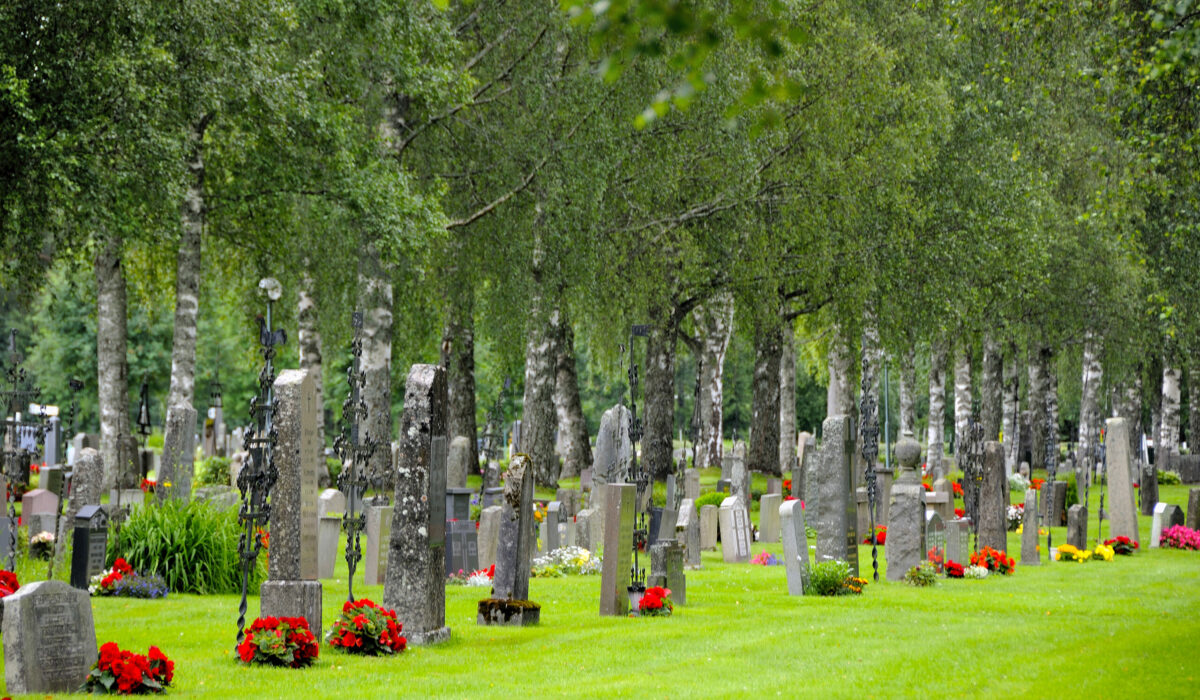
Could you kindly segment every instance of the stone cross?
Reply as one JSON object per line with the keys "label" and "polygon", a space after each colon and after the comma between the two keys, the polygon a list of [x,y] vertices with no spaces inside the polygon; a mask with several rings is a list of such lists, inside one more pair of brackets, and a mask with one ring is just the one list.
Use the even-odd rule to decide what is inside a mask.
{"label": "stone cross", "polygon": [[274,382],[274,394],[277,404],[273,423],[279,437],[273,455],[279,473],[271,491],[270,552],[267,580],[260,587],[261,616],[305,617],[316,636],[322,628],[322,588],[318,578],[317,556],[318,552],[317,477],[319,450],[317,446],[319,410],[316,387],[313,377],[307,370],[283,370]]}
{"label": "stone cross", "polygon": [[1009,503],[1009,493],[1005,477],[1003,448],[1000,442],[988,441],[984,445],[983,470],[983,480],[980,488],[979,517],[977,540],[979,548],[989,547],[1003,552],[1007,547],[1007,507]]}
{"label": "stone cross", "polygon": [[815,477],[818,491],[816,514],[817,546],[817,562],[836,560],[847,561],[854,576],[859,576],[858,555],[858,535],[856,525],[856,506],[852,485],[852,460],[855,450],[855,431],[848,416],[838,415],[826,419],[823,424],[824,443],[819,467]]}
{"label": "stone cross", "polygon": [[410,644],[421,645],[449,640],[450,630],[445,624],[444,566],[448,396],[445,370],[437,365],[417,364],[412,367],[407,378],[400,436],[400,446],[384,593],[384,606],[395,610]]}
{"label": "stone cross", "polygon": [[85,680],[98,655],[90,597],[87,591],[73,588],[58,579],[25,584],[16,592],[3,599],[3,632],[6,690],[12,694],[68,693],[77,691]]}
{"label": "stone cross", "polygon": [[1137,515],[1133,485],[1134,480],[1133,467],[1130,451],[1128,419],[1118,417],[1106,420],[1106,439],[1109,500],[1110,537],[1125,536],[1134,542],[1138,541]]}
{"label": "stone cross", "polygon": [[786,575],[789,595],[797,596],[802,595],[809,586],[808,545],[803,508],[799,500],[790,500],[779,505],[779,512],[782,534]]}

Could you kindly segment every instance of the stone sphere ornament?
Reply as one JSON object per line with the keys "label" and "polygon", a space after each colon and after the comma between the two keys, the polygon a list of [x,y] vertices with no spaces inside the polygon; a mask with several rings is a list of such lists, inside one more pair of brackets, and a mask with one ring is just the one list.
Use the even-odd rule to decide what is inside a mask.
{"label": "stone sphere ornament", "polygon": [[907,471],[915,470],[918,466],[921,448],[919,443],[913,438],[911,433],[906,431],[897,442],[895,448],[895,456],[901,468]]}

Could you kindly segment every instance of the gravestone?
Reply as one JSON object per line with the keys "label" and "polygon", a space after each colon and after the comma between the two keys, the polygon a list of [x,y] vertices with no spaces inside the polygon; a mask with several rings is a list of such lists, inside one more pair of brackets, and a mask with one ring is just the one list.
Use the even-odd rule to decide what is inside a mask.
{"label": "gravestone", "polygon": [[685,554],[685,561],[687,568],[697,569],[701,567],[701,549],[699,516],[692,499],[686,497],[681,503],[679,514],[676,524],[676,540],[684,544]]}
{"label": "gravestone", "polygon": [[1157,478],[1157,469],[1155,464],[1143,463],[1139,482],[1138,495],[1141,515],[1149,516],[1153,514],[1153,509],[1159,501],[1159,488]]}
{"label": "gravestone", "polygon": [[490,598],[479,602],[477,616],[477,624],[524,625],[538,624],[541,607],[529,601],[529,579],[533,546],[532,535],[533,507],[533,464],[526,455],[516,455],[505,477],[505,493],[499,527],[499,538],[496,553],[496,566]]}
{"label": "gravestone", "polygon": [[773,494],[781,496],[780,500],[782,503],[782,479],[775,477],[768,477],[766,490],[767,494]]}
{"label": "gravestone", "polygon": [[268,578],[260,586],[261,616],[304,617],[316,636],[322,628],[322,587],[318,579],[318,561],[317,475],[320,452],[318,444],[319,405],[314,377],[307,370],[282,370],[274,383],[276,406],[273,426],[278,434],[273,460],[279,474],[271,491],[270,554],[268,561]]}
{"label": "gravestone", "polygon": [[70,481],[70,492],[67,509],[63,517],[59,522],[59,529],[56,540],[56,557],[61,558],[66,546],[67,530],[74,526],[75,517],[84,506],[99,504],[103,475],[100,456],[96,450],[91,448],[83,448],[77,456]]}
{"label": "gravestone", "polygon": [[884,545],[887,564],[886,575],[888,581],[900,581],[911,567],[919,565],[926,557],[925,538],[927,524],[924,488],[921,483],[918,465],[920,458],[920,445],[909,435],[904,435],[896,445],[895,454],[900,466],[900,478],[892,485],[890,499],[890,520]]}
{"label": "gravestone", "polygon": [[628,409],[619,404],[607,410],[602,416],[596,440],[592,476],[594,484],[616,482],[624,478],[626,467],[632,453],[632,444],[630,440],[630,427],[631,415]]}
{"label": "gravestone", "polygon": [[59,417],[53,416],[48,419],[44,439],[43,461],[47,465],[52,466],[61,464],[64,460],[62,427]]}
{"label": "gravestone", "polygon": [[980,487],[979,501],[978,548],[990,547],[999,551],[1005,551],[1007,547],[1007,508],[1009,501],[1009,491],[1005,477],[1003,445],[996,441],[987,441],[984,446],[982,483]]}
{"label": "gravestone", "polygon": [[169,407],[166,420],[165,439],[160,468],[157,474],[156,496],[160,503],[168,499],[190,500],[192,480],[194,469],[196,411],[190,403],[184,402]]}
{"label": "gravestone", "polygon": [[395,610],[410,644],[421,645],[449,640],[450,630],[445,624],[444,556],[446,512],[447,406],[448,400],[445,370],[437,365],[417,364],[412,367],[407,377],[400,435],[400,453],[396,473],[395,492],[384,592],[384,606]]}
{"label": "gravestone", "polygon": [[814,437],[806,431],[798,434],[797,445],[797,462],[792,471],[792,487],[790,495],[799,500],[804,501],[808,495],[807,474],[816,451]]}
{"label": "gravestone", "polygon": [[603,533],[597,525],[593,510],[589,508],[581,511],[575,518],[575,544],[594,553],[602,544]]}
{"label": "gravestone", "polygon": [[1067,483],[1063,481],[1045,482],[1042,487],[1042,521],[1044,525],[1058,527],[1066,524],[1066,499]]}
{"label": "gravestone", "polygon": [[1018,473],[1027,480],[1029,479],[1030,475],[1030,467],[1028,462],[1021,462],[1018,468]]}
{"label": "gravestone", "polygon": [[563,522],[573,520],[581,509],[581,492],[567,488],[559,488],[556,492],[556,500],[562,504],[563,518]]}
{"label": "gravestone", "polygon": [[501,515],[503,510],[501,506],[497,505],[481,509],[478,533],[478,550],[479,568],[484,569],[489,568],[496,563],[496,558],[501,520]]}
{"label": "gravestone", "polygon": [[781,504],[779,509],[786,575],[789,595],[796,596],[802,595],[809,586],[808,546],[803,509],[799,500],[790,500]]}
{"label": "gravestone", "polygon": [[550,552],[562,547],[560,525],[562,522],[562,504],[557,501],[551,501],[547,506],[546,519],[543,523],[546,532],[544,540],[545,551]]}
{"label": "gravestone", "polygon": [[1087,549],[1087,508],[1080,504],[1074,504],[1068,510],[1068,518],[1066,543],[1071,545],[1081,550]]}
{"label": "gravestone", "polygon": [[510,460],[514,456],[522,451],[522,429],[523,425],[522,420],[518,419],[512,425],[511,431],[510,452]]}
{"label": "gravestone", "polygon": [[75,515],[73,521],[73,547],[71,573],[71,586],[86,591],[92,577],[104,571],[106,562],[109,519],[107,512],[102,505],[89,505],[81,508]]}
{"label": "gravestone", "polygon": [[81,687],[98,656],[90,597],[86,590],[78,590],[60,581],[50,580],[31,583],[21,586],[19,590],[3,599],[3,632],[6,690],[11,694],[72,693]]}
{"label": "gravestone", "polygon": [[486,464],[482,472],[483,485],[485,494],[492,489],[498,489],[501,481],[501,472],[499,463],[490,459]]}
{"label": "gravestone", "polygon": [[682,544],[673,540],[665,540],[650,547],[651,566],[646,582],[647,587],[660,586],[671,591],[671,599],[675,605],[686,606],[686,579],[684,571],[684,549]]}
{"label": "gravestone", "polygon": [[58,508],[59,500],[58,496],[46,489],[38,488],[26,492],[21,499],[22,507],[22,516],[28,518],[29,515],[42,513],[58,513]]}
{"label": "gravestone", "polygon": [[1186,527],[1195,530],[1200,530],[1200,489],[1189,489],[1188,509],[1186,516]]}
{"label": "gravestone", "polygon": [[[481,508],[486,508],[492,506],[500,506],[503,499],[503,488],[499,486],[489,487],[484,489],[481,499]],[[499,477],[496,483],[500,484]]]}
{"label": "gravestone", "polygon": [[718,539],[718,525],[719,519],[717,506],[711,504],[707,504],[700,507],[699,511],[700,541],[701,550],[716,550]]}
{"label": "gravestone", "polygon": [[[124,491],[133,490],[140,490],[141,480],[143,476],[138,442],[135,436],[126,435],[118,437],[118,448],[116,453],[118,462],[117,467],[114,471],[114,488]],[[188,486],[190,490],[191,481],[189,476]]]}
{"label": "gravestone", "polygon": [[461,435],[453,438],[450,443],[447,465],[447,489],[465,488],[468,476],[471,472],[471,438]]}
{"label": "gravestone", "polygon": [[1130,452],[1129,428],[1127,418],[1109,418],[1106,422],[1107,431],[1105,440],[1108,474],[1110,537],[1124,536],[1135,542],[1139,541],[1134,490],[1132,485],[1134,481],[1133,468]]}
{"label": "gravestone", "polygon": [[606,513],[604,519],[604,553],[601,569],[601,589],[599,611],[602,616],[607,615],[625,617],[629,611],[628,586],[632,555],[636,485],[625,483],[613,483],[606,486],[608,492],[605,498]]}
{"label": "gravestone", "polygon": [[971,552],[970,542],[971,528],[970,521],[965,518],[957,518],[946,523],[946,561],[952,561],[967,566]]}
{"label": "gravestone", "polygon": [[730,495],[740,499],[744,508],[748,510],[752,501],[751,488],[751,475],[746,465],[744,457],[739,457],[735,451],[732,467],[730,483]]}
{"label": "gravestone", "polygon": [[319,517],[334,514],[340,515],[346,513],[347,507],[347,503],[346,496],[339,489],[327,488],[321,492],[318,498],[318,503],[317,512]]}
{"label": "gravestone", "polygon": [[478,536],[474,521],[467,519],[465,520],[452,520],[447,523],[447,529],[445,555],[445,573],[447,577],[459,571],[467,575],[479,569],[478,550]]}
{"label": "gravestone", "polygon": [[674,506],[661,509],[654,510],[661,510],[658,518],[657,525],[653,530],[653,542],[675,539],[676,528],[678,519],[678,511]]}
{"label": "gravestone", "polygon": [[[57,531],[57,513],[52,512],[48,513],[35,513],[22,516],[23,523],[27,526],[27,530],[30,540],[37,535],[44,532],[54,535]],[[6,538],[3,543],[7,545],[12,542]],[[10,522],[7,518],[3,518],[3,522]],[[6,556],[7,552],[2,553]]]}
{"label": "gravestone", "polygon": [[719,510],[720,535],[722,544],[723,560],[727,563],[747,563],[750,558],[752,536],[748,514],[739,497],[731,496],[723,500]]}
{"label": "gravestone", "polygon": [[1157,548],[1161,546],[1160,541],[1163,532],[1172,527],[1184,524],[1184,515],[1182,510],[1176,505],[1160,502],[1155,505],[1153,513],[1152,527],[1150,547]]}
{"label": "gravestone", "polygon": [[1038,549],[1037,491],[1031,488],[1025,492],[1022,526],[1021,547],[1021,553],[1020,564],[1025,565],[1040,565],[1040,557]]}
{"label": "gravestone", "polygon": [[698,470],[692,468],[684,471],[684,499],[690,499],[694,501],[698,499],[700,495],[700,475]]}
{"label": "gravestone", "polygon": [[64,489],[66,478],[66,470],[63,466],[49,467],[41,468],[39,483],[43,488],[61,499],[66,495]]}
{"label": "gravestone", "polygon": [[446,502],[445,511],[447,520],[470,520],[471,499],[475,492],[470,489],[462,488],[447,488],[445,498]]}
{"label": "gravestone", "polygon": [[336,562],[342,519],[340,515],[335,516],[321,514],[319,518],[318,529],[318,578],[327,579],[333,576]]}
{"label": "gravestone", "polygon": [[823,423],[824,443],[816,483],[818,490],[816,514],[817,550],[817,562],[841,560],[850,564],[852,575],[858,576],[858,539],[856,527],[856,506],[852,486],[852,459],[855,447],[855,432],[848,416],[841,415],[828,418]]}
{"label": "gravestone", "polygon": [[[864,533],[864,540],[870,531],[870,522],[869,499],[867,490],[864,485],[863,487],[856,487],[854,496],[856,517],[855,521],[856,525],[856,531]],[[875,525],[881,525],[885,524],[881,519]]]}
{"label": "gravestone", "polygon": [[677,501],[678,481],[677,474],[670,474],[666,476],[665,487],[666,485],[665,507],[669,509],[677,509]]}
{"label": "gravestone", "polygon": [[1177,526],[1183,526],[1185,522],[1185,518],[1183,510],[1178,505],[1168,504],[1164,512],[1163,519],[1163,526],[1164,530]]}
{"label": "gravestone", "polygon": [[939,558],[944,564],[946,551],[947,533],[945,522],[939,513],[928,510],[925,514],[924,545],[926,552],[923,558],[928,559]]}
{"label": "gravestone", "polygon": [[759,541],[765,543],[775,543],[780,541],[780,526],[779,507],[782,502],[782,496],[777,493],[767,493],[760,498],[760,510]]}

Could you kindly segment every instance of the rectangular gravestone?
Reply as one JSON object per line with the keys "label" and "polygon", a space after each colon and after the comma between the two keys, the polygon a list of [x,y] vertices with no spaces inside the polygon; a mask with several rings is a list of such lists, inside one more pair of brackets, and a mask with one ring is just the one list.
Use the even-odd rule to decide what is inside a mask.
{"label": "rectangular gravestone", "polygon": [[693,500],[686,497],[681,503],[679,514],[676,524],[676,539],[685,545],[685,563],[688,568],[697,569],[701,567],[701,556],[699,516],[695,508]]}
{"label": "rectangular gravestone", "polygon": [[171,498],[186,500],[190,499],[192,479],[194,468],[196,410],[187,402],[169,407],[167,414],[162,459],[157,478],[156,495],[160,503]]}
{"label": "rectangular gravestone", "polygon": [[806,431],[799,433],[797,441],[797,456],[796,465],[792,470],[791,496],[804,502],[808,494],[808,488],[806,481],[808,467],[815,455],[815,442],[812,435]]}
{"label": "rectangular gravestone", "polygon": [[998,551],[1005,551],[1007,547],[1007,509],[1009,502],[1009,491],[1005,476],[1003,447],[998,441],[987,441],[984,446],[984,453],[982,465],[983,475],[979,498],[979,513],[978,544],[980,548],[990,547]]}
{"label": "rectangular gravestone", "polygon": [[884,546],[887,563],[886,576],[887,581],[901,581],[911,567],[919,565],[921,561],[927,558],[924,535],[927,528],[925,493],[915,469],[901,469],[901,477],[892,487],[890,497],[890,511],[891,517]]}
{"label": "rectangular gravestone", "polygon": [[759,541],[765,543],[774,543],[780,541],[780,526],[779,507],[782,502],[782,496],[777,493],[767,493],[760,498],[760,510]]}
{"label": "rectangular gravestone", "polygon": [[732,476],[730,486],[730,494],[735,497],[739,497],[745,509],[749,509],[752,500],[751,489],[751,476],[744,459],[735,456],[732,467]]}
{"label": "rectangular gravestone", "polygon": [[623,483],[607,484],[608,492],[605,497],[606,513],[604,519],[604,553],[601,570],[600,616],[609,615],[624,617],[629,611],[628,586],[632,555],[636,485]]}
{"label": "rectangular gravestone", "polygon": [[647,587],[660,586],[671,591],[671,598],[675,605],[686,606],[686,580],[683,562],[684,558],[683,547],[680,543],[673,540],[664,540],[650,547],[651,566],[646,582]]}
{"label": "rectangular gravestone", "polygon": [[278,437],[273,453],[278,476],[271,491],[270,554],[268,561],[268,578],[260,587],[261,616],[304,617],[316,636],[322,628],[322,588],[318,578],[318,550],[317,479],[320,450],[317,443],[319,411],[316,386],[313,376],[307,370],[282,370],[274,383],[276,406],[274,424]]}
{"label": "rectangular gravestone", "polygon": [[678,519],[678,512],[676,508],[668,506],[662,509],[658,524],[654,541],[659,541],[670,540],[675,538],[676,527]]}
{"label": "rectangular gravestone", "polygon": [[460,572],[467,575],[479,569],[478,546],[477,532],[474,521],[469,520],[452,520],[447,522],[446,553],[446,576]]}
{"label": "rectangular gravestone", "polygon": [[74,693],[81,687],[98,655],[90,597],[86,590],[78,590],[59,580],[31,582],[3,599],[3,626],[6,690],[12,694]]}
{"label": "rectangular gravestone", "polygon": [[924,530],[923,547],[925,551],[923,558],[931,560],[936,559],[944,564],[945,558],[947,535],[947,529],[944,521],[938,512],[927,511],[925,515],[926,522]]}
{"label": "rectangular gravestone", "polygon": [[60,464],[64,461],[63,440],[61,421],[56,415],[48,419],[44,439],[43,461],[46,465],[51,466]]}
{"label": "rectangular gravestone", "polygon": [[81,507],[74,517],[73,548],[71,572],[71,586],[86,591],[92,577],[104,571],[106,562],[109,518],[105,508],[97,504]]}
{"label": "rectangular gravestone", "polygon": [[718,540],[719,524],[718,507],[711,504],[707,504],[700,507],[699,512],[701,550],[716,550]]}
{"label": "rectangular gravestone", "polygon": [[563,546],[561,535],[560,526],[563,517],[562,504],[557,501],[551,501],[547,506],[546,519],[543,523],[545,534],[543,541],[545,547],[545,551],[550,552]]}
{"label": "rectangular gravestone", "polygon": [[781,503],[782,501],[782,479],[777,477],[767,477],[767,494],[781,495]]}
{"label": "rectangular gravestone", "polygon": [[1164,517],[1167,505],[1168,504],[1160,502],[1155,504],[1152,514],[1150,542],[1149,548],[1159,548],[1162,533],[1165,528],[1164,523]]}
{"label": "rectangular gravestone", "polygon": [[[490,600],[481,601],[477,621],[481,624],[535,624],[540,613],[536,605],[518,605],[529,601],[529,581],[531,560],[534,546],[532,529],[534,492],[532,463],[525,454],[513,458],[505,478],[505,497],[501,510],[495,572]],[[496,601],[500,608],[484,609],[488,604]]]}
{"label": "rectangular gravestone", "polygon": [[1137,515],[1133,485],[1134,481],[1133,468],[1130,452],[1129,428],[1127,419],[1118,417],[1106,420],[1107,433],[1105,441],[1107,453],[1108,485],[1110,501],[1109,511],[1110,527],[1110,537],[1124,536],[1135,542],[1138,541]]}
{"label": "rectangular gravestone", "polygon": [[823,424],[824,445],[816,478],[818,492],[816,515],[817,545],[817,562],[841,560],[850,564],[852,574],[858,576],[858,541],[856,525],[856,505],[852,485],[853,471],[852,462],[855,434],[849,418],[843,415],[827,418]]}
{"label": "rectangular gravestone", "polygon": [[968,564],[971,553],[970,542],[970,521],[964,518],[959,518],[946,522],[946,561],[952,561],[964,566]]}
{"label": "rectangular gravestone", "polygon": [[784,554],[784,561],[789,595],[796,596],[803,595],[809,586],[808,545],[803,508],[800,500],[789,500],[779,505],[779,513]]}
{"label": "rectangular gravestone", "polygon": [[1187,527],[1194,530],[1200,530],[1200,489],[1189,489],[1188,507],[1185,524]]}
{"label": "rectangular gravestone", "polygon": [[69,528],[73,528],[76,515],[84,506],[99,504],[103,473],[100,456],[96,450],[91,448],[83,448],[78,455],[72,471],[68,488],[69,497],[66,512],[59,522],[59,531],[56,540],[56,555],[60,560],[66,547]]}
{"label": "rectangular gravestone", "polygon": [[1037,491],[1033,489],[1026,489],[1022,522],[1021,553],[1020,564],[1025,565],[1040,565],[1040,556],[1038,548]]}
{"label": "rectangular gravestone", "polygon": [[[345,513],[347,508],[347,500],[345,495],[337,489],[329,488],[322,491],[318,498],[317,512],[319,517],[330,515],[341,515]],[[360,513],[363,511],[355,509]]]}
{"label": "rectangular gravestone", "polygon": [[471,467],[472,456],[471,452],[471,438],[460,435],[453,438],[450,443],[447,464],[447,490],[465,488],[468,475],[475,472]]}
{"label": "rectangular gravestone", "polygon": [[496,486],[484,489],[481,500],[481,508],[486,508],[492,506],[500,506],[503,496],[503,487]]}
{"label": "rectangular gravestone", "polygon": [[575,520],[575,544],[594,553],[602,543],[602,533],[596,524],[593,509],[588,508],[579,512]]}
{"label": "rectangular gravestone", "polygon": [[320,515],[318,526],[318,578],[323,579],[332,578],[336,563],[339,539],[342,521],[342,516]]}
{"label": "rectangular gravestone", "polygon": [[750,560],[751,534],[749,518],[740,498],[736,496],[730,496],[723,501],[720,507],[718,515],[719,519],[723,559],[727,563],[746,563]]}
{"label": "rectangular gravestone", "polygon": [[1068,509],[1067,526],[1067,543],[1081,550],[1087,549],[1087,509],[1081,504],[1074,504]]}
{"label": "rectangular gravestone", "polygon": [[580,490],[585,493],[590,492],[593,482],[593,473],[591,468],[586,468],[580,471]]}
{"label": "rectangular gravestone", "polygon": [[477,540],[479,568],[486,569],[495,564],[502,510],[500,506],[496,505],[482,509],[480,517]]}
{"label": "rectangular gravestone", "polygon": [[699,498],[700,494],[700,476],[698,470],[694,469],[689,469],[684,472],[684,492],[683,497],[686,499],[691,499],[693,502]]}
{"label": "rectangular gravestone", "polygon": [[46,467],[41,470],[39,481],[41,487],[60,498],[65,497],[65,475],[66,469],[60,465],[55,467]]}
{"label": "rectangular gravestone", "polygon": [[[855,494],[856,531],[864,533],[864,540],[870,532],[870,514],[868,493],[866,487],[856,487]],[[884,525],[881,519],[876,525]]]}
{"label": "rectangular gravestone", "polygon": [[1058,527],[1066,524],[1066,499],[1067,483],[1063,481],[1046,482],[1042,487],[1043,525]]}
{"label": "rectangular gravestone", "polygon": [[400,434],[400,451],[396,473],[394,504],[384,591],[384,606],[395,610],[410,644],[423,645],[449,640],[450,630],[445,624],[445,556],[447,428],[448,397],[445,370],[437,365],[418,364],[412,366],[407,378]]}
{"label": "rectangular gravestone", "polygon": [[365,505],[367,545],[364,554],[364,581],[366,585],[383,585],[387,567],[391,527],[394,506],[385,506]]}
{"label": "rectangular gravestone", "polygon": [[21,500],[22,508],[21,512],[24,517],[34,514],[43,513],[58,513],[59,497],[52,492],[46,489],[39,488],[28,491],[23,495]]}

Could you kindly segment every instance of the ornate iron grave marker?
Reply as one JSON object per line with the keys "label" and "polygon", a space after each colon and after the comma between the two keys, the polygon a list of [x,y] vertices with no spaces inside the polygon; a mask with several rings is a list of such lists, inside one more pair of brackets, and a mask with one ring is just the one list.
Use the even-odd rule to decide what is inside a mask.
{"label": "ornate iron grave marker", "polygon": [[869,533],[872,546],[873,581],[879,581],[876,526],[879,498],[876,469],[879,430],[876,399],[872,390],[874,379],[873,368],[865,352],[862,361],[862,370],[860,412],[860,430],[862,437],[861,454],[865,463],[865,476],[868,501],[869,525]]}
{"label": "ornate iron grave marker", "polygon": [[17,351],[16,340],[17,330],[10,330],[8,359],[3,372],[5,388],[0,394],[0,407],[3,411],[4,432],[0,437],[7,446],[3,453],[2,471],[5,482],[9,540],[7,569],[12,572],[15,568],[18,522],[15,506],[18,484],[27,485],[28,468],[37,453],[37,447],[44,441],[44,426],[38,414],[22,418],[22,409],[39,400],[41,393],[40,387],[34,386],[22,365],[23,358]]}

